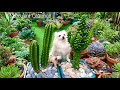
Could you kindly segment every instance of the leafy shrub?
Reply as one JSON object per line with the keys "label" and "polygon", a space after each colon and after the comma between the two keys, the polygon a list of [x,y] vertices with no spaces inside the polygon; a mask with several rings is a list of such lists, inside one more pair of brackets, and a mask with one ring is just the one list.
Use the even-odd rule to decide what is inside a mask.
{"label": "leafy shrub", "polygon": [[19,38],[25,40],[33,40],[34,36],[35,36],[33,31],[29,29],[27,30],[26,29],[22,30],[19,34]]}
{"label": "leafy shrub", "polygon": [[11,54],[12,54],[10,48],[9,47],[5,47],[1,45],[0,46],[0,67],[3,66],[5,66],[7,62],[8,61]]}
{"label": "leafy shrub", "polygon": [[16,56],[18,58],[26,58],[24,59],[28,58],[29,54],[29,49],[26,47],[22,47],[20,51],[14,51],[12,54]]}
{"label": "leafy shrub", "polygon": [[22,18],[18,19],[17,18],[16,28],[20,31],[25,27],[29,29],[31,28],[32,21],[28,19]]}
{"label": "leafy shrub", "polygon": [[110,41],[110,37],[111,38],[117,35],[118,34],[115,30],[111,29],[111,27],[110,23],[100,19],[96,19],[95,22],[95,23],[92,28],[94,32],[94,37],[101,39],[106,39],[104,40]]}
{"label": "leafy shrub", "polygon": [[107,53],[111,56],[116,56],[120,54],[120,42],[116,42],[113,44],[106,44],[105,47]]}
{"label": "leafy shrub", "polygon": [[19,78],[19,77],[21,73],[21,72],[18,67],[14,66],[8,66],[6,67],[2,67],[0,73],[0,78]]}

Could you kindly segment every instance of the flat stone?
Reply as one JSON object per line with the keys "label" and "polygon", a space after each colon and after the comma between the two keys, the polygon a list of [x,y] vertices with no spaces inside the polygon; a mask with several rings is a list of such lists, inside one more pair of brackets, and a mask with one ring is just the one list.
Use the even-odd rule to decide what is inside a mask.
{"label": "flat stone", "polygon": [[65,75],[65,78],[72,78],[68,75]]}
{"label": "flat stone", "polygon": [[28,74],[27,73],[26,78],[32,78],[30,74]]}
{"label": "flat stone", "polygon": [[51,70],[53,68],[51,66],[47,68],[47,70]]}
{"label": "flat stone", "polygon": [[42,78],[42,73],[41,72],[37,74],[36,77],[38,78]]}
{"label": "flat stone", "polygon": [[53,75],[57,72],[55,70],[51,70],[51,72]]}
{"label": "flat stone", "polygon": [[29,71],[33,68],[29,66],[27,69]]}
{"label": "flat stone", "polygon": [[32,78],[36,78],[36,77],[33,73],[32,76],[31,74]]}
{"label": "flat stone", "polygon": [[30,71],[30,73],[31,75],[35,73],[34,72],[33,67]]}
{"label": "flat stone", "polygon": [[42,78],[47,78],[47,75],[44,73],[40,74],[42,75]]}
{"label": "flat stone", "polygon": [[53,78],[55,76],[53,74],[49,74],[48,77],[49,78]]}
{"label": "flat stone", "polygon": [[53,79],[54,78],[58,78],[58,77],[54,75]]}
{"label": "flat stone", "polygon": [[64,75],[69,75],[69,73],[68,72],[64,72]]}
{"label": "flat stone", "polygon": [[46,70],[45,73],[46,74],[48,75],[51,74],[51,70]]}

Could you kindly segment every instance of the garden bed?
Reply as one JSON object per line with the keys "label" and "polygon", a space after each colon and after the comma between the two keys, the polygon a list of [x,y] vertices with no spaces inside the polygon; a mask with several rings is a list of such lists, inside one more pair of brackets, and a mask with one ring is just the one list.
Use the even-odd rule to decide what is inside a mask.
{"label": "garden bed", "polygon": [[46,67],[48,68],[43,69],[45,68],[40,67],[40,72],[38,74],[34,71],[32,67],[31,63],[30,61],[27,65],[27,67],[24,73],[25,73],[24,76],[24,78],[61,78],[60,72],[58,68],[60,67],[55,68],[54,69],[53,64],[50,64]]}
{"label": "garden bed", "polygon": [[95,74],[93,72],[90,68],[83,59],[82,61],[81,59],[80,64],[80,66],[79,70],[74,70],[76,69],[72,68],[72,64],[67,62],[62,62],[61,65],[62,71],[61,69],[62,77],[65,78],[96,78]]}

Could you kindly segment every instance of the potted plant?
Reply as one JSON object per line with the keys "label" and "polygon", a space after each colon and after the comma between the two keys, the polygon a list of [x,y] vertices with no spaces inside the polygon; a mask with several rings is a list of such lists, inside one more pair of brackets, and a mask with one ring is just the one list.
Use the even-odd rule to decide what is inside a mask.
{"label": "potted plant", "polygon": [[30,41],[33,40],[34,36],[35,36],[34,33],[31,29],[23,29],[19,34],[19,38],[25,40],[24,42],[27,44],[30,44]]}
{"label": "potted plant", "polygon": [[30,19],[20,18],[16,20],[16,27],[18,31],[22,31],[23,28],[31,29],[32,25],[32,21]]}
{"label": "potted plant", "polygon": [[11,28],[11,32],[9,36],[12,38],[17,36],[19,33],[20,32],[15,29],[17,28]]}
{"label": "potted plant", "polygon": [[6,66],[7,62],[8,62],[9,58],[10,57],[12,53],[10,48],[9,47],[5,47],[1,45],[0,46],[0,69],[2,66]]}
{"label": "potted plant", "polygon": [[119,57],[120,51],[119,47],[120,49],[120,42],[116,42],[113,44],[106,44],[105,47],[107,54],[106,53],[106,58],[111,68],[112,66],[113,65],[117,63],[120,62],[119,59],[120,61],[120,55]]}
{"label": "potted plant", "polygon": [[42,27],[43,23],[43,18],[39,18],[41,19],[36,20],[36,22],[38,26],[38,27]]}
{"label": "potted plant", "polygon": [[0,78],[21,78],[22,77],[21,74],[21,70],[16,66],[12,66],[11,65],[7,66],[1,67],[0,76]]}
{"label": "potted plant", "polygon": [[[81,54],[80,53],[85,50],[88,46],[91,40],[92,36],[92,30],[88,31],[86,29],[86,17],[84,14],[81,18],[81,22],[77,25],[79,25],[76,31],[72,32],[73,31],[68,31],[68,42],[69,42],[71,47],[74,51],[73,60],[71,60],[71,63],[73,64],[68,63],[69,66],[67,66],[68,73],[66,70],[65,68],[64,70],[64,66],[66,66],[66,65],[63,64],[62,67],[62,69],[65,75],[66,73],[68,74],[69,72],[69,74],[73,76],[70,76],[74,78],[77,77],[75,78],[79,77],[77,78],[84,77],[91,77],[89,76],[90,72],[88,69],[88,68],[85,63],[81,63],[85,61],[82,61],[80,60],[81,56],[80,56]],[[91,72],[91,76],[93,75]],[[83,73],[82,74],[82,75],[79,74]],[[84,72],[86,71],[87,73]],[[89,75],[88,73],[89,71]],[[69,68],[70,67],[70,70]],[[72,67],[74,68],[71,68]],[[75,73],[76,72],[78,73]]]}

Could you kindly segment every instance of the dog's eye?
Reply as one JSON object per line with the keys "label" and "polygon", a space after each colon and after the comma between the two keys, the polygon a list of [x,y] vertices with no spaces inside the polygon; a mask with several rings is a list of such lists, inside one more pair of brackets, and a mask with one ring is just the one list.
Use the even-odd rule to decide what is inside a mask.
{"label": "dog's eye", "polygon": [[60,34],[59,37],[61,36]]}
{"label": "dog's eye", "polygon": [[64,35],[65,37],[65,34]]}

